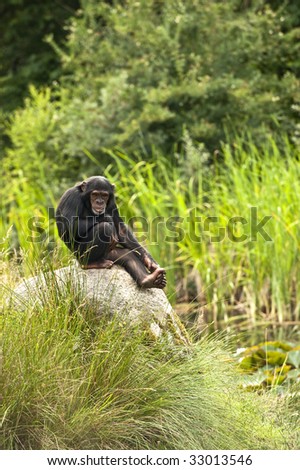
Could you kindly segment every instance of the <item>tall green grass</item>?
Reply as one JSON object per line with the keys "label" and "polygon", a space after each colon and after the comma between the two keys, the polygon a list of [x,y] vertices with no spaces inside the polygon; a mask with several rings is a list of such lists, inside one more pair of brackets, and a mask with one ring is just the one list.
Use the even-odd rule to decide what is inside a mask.
{"label": "tall green grass", "polygon": [[[189,142],[184,153],[177,157],[177,164],[155,153],[152,162],[138,161],[120,152],[108,152],[112,163],[103,170],[100,164],[97,173],[104,174],[116,184],[117,200],[122,214],[127,221],[135,217],[134,225],[140,240],[147,245],[155,258],[167,269],[168,283],[168,294],[171,300],[186,299],[200,301],[208,321],[214,320],[216,328],[220,321],[229,325],[236,320],[244,320],[247,326],[267,322],[278,323],[299,321],[299,227],[298,200],[300,192],[300,165],[298,152],[286,140],[278,147],[271,138],[267,138],[263,146],[259,149],[252,144],[251,138],[238,138],[230,145],[224,145],[222,157],[215,157],[214,164],[208,168],[204,151]],[[2,220],[0,230],[4,249],[20,245],[30,263],[46,254],[49,247],[56,243],[57,237],[53,221],[48,225],[47,206],[56,204],[59,194],[55,188],[62,184],[32,183],[29,178],[15,176],[11,184],[10,201],[1,200]],[[272,241],[266,241],[258,233],[256,241],[250,238],[250,220],[251,207],[257,208],[258,221],[265,216],[272,216],[265,228]],[[39,243],[33,243],[27,238],[32,230],[28,226],[28,220],[34,215],[45,218],[41,229],[45,235]],[[247,240],[235,243],[229,235],[228,220],[235,216],[243,217],[249,223],[232,225],[232,231],[236,236],[246,234]],[[217,243],[212,237],[218,235],[220,227],[225,229],[224,238]],[[61,256],[67,253],[59,242]],[[12,225],[13,229],[7,238],[7,231]],[[34,237],[38,233],[34,227]]]}
{"label": "tall green grass", "polygon": [[[159,225],[158,237],[154,240],[151,230],[148,235],[153,253],[168,270],[170,286],[169,292],[172,296],[180,277],[187,277],[188,272],[196,273],[196,289],[192,290],[190,296],[195,294],[209,312],[208,319],[217,321],[224,320],[229,324],[237,318],[246,320],[247,325],[268,322],[300,321],[299,302],[299,221],[298,202],[300,191],[300,165],[297,151],[286,140],[281,151],[270,137],[261,149],[256,148],[247,137],[247,141],[238,138],[233,146],[224,146],[222,162],[216,161],[209,172],[202,162],[200,153],[197,167],[193,153],[194,173],[189,179],[184,178],[182,168],[186,169],[189,163],[185,161],[175,168],[166,160],[160,157],[153,163],[135,162],[121,153],[112,155],[118,167],[117,177],[112,171],[115,167],[108,168],[106,174],[120,184],[118,193],[123,213],[129,218],[135,214],[144,215],[150,223],[160,214],[165,222]],[[170,234],[166,222],[170,217],[179,217],[178,227],[184,231],[179,240],[167,241]],[[253,227],[255,212],[259,223],[266,215],[271,217],[264,227],[268,237],[264,238],[259,234],[251,233],[251,216]],[[228,224],[231,217],[243,217],[246,223]],[[224,236],[217,242],[215,237],[220,234],[224,229]],[[234,237],[246,236],[245,241],[236,241]],[[128,204],[128,193],[133,195]],[[189,151],[195,153],[195,148]]]}
{"label": "tall green grass", "polygon": [[3,359],[2,448],[7,449],[254,449],[287,448],[291,445],[286,439],[285,425],[276,424],[279,401],[272,396],[262,397],[245,391],[239,387],[239,373],[231,361],[224,342],[216,338],[206,339],[189,349],[162,342],[152,342],[138,326],[133,327],[117,319],[97,318],[94,310],[70,286],[61,293],[49,273],[47,282],[49,298],[42,304],[30,303],[20,312],[11,305],[4,311],[3,326]]}
{"label": "tall green grass", "polygon": [[[249,140],[245,142],[237,141],[233,152],[227,145],[224,149],[225,165],[218,168],[218,173],[211,187],[210,194],[213,209],[225,224],[228,219],[236,214],[249,220],[251,207],[256,207],[259,221],[265,216],[271,216],[271,220],[264,227],[271,240],[267,242],[260,234],[255,241],[248,237],[244,242],[236,243],[227,241],[213,246],[209,253],[210,262],[218,273],[229,274],[230,283],[222,287],[224,297],[235,298],[237,305],[244,309],[251,323],[267,320],[271,322],[300,321],[299,272],[299,254],[300,218],[298,209],[300,189],[300,171],[299,154],[286,140],[284,149],[279,152],[278,147],[272,139],[267,140],[263,149],[257,149]],[[244,227],[245,233],[249,235],[249,224]]]}

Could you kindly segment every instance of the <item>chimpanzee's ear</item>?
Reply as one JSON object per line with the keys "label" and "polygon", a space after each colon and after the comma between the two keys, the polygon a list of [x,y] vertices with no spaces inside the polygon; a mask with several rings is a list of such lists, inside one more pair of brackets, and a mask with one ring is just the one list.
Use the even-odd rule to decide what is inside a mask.
{"label": "chimpanzee's ear", "polygon": [[81,191],[84,192],[86,191],[86,187],[87,185],[86,181],[84,181],[78,185]]}
{"label": "chimpanzee's ear", "polygon": [[115,186],[115,184],[111,184],[111,187],[114,192]]}

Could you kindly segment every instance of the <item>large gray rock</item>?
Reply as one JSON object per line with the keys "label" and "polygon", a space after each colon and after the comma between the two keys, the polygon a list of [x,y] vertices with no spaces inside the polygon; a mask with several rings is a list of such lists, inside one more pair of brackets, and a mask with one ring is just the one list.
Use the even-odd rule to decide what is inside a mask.
{"label": "large gray rock", "polygon": [[26,305],[35,303],[42,304],[47,301],[47,293],[54,290],[59,296],[68,295],[72,292],[86,303],[90,303],[99,315],[103,314],[116,315],[135,323],[139,322],[148,326],[149,331],[154,338],[165,337],[187,343],[188,339],[185,330],[170,304],[162,289],[142,289],[138,287],[131,277],[123,268],[115,266],[108,270],[100,269],[82,270],[76,262],[72,265],[50,272],[43,273],[22,282],[14,291],[13,300],[14,305],[22,309]]}

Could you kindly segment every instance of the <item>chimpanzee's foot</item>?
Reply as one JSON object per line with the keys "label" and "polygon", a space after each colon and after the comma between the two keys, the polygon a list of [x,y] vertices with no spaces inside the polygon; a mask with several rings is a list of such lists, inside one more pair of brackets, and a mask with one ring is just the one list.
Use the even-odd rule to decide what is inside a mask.
{"label": "chimpanzee's foot", "polygon": [[100,261],[90,263],[86,265],[82,265],[82,268],[85,269],[110,269],[114,263],[113,261],[109,260],[98,260]]}
{"label": "chimpanzee's foot", "polygon": [[141,287],[146,288],[158,288],[163,289],[166,285],[166,281],[165,270],[161,268],[157,268],[154,272],[148,275],[141,283]]}
{"label": "chimpanzee's foot", "polygon": [[[167,285],[166,274],[165,270],[163,268],[162,272],[159,273],[155,282],[155,286],[162,289]],[[161,268],[158,269],[161,270]]]}

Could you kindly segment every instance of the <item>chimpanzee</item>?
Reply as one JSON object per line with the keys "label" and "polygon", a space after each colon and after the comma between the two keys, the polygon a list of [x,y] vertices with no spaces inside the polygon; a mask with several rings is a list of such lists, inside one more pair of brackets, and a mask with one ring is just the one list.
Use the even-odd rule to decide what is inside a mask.
{"label": "chimpanzee", "polygon": [[60,237],[71,251],[75,254],[84,269],[99,269],[110,268],[114,264],[122,265],[140,287],[151,288],[159,288],[163,289],[166,285],[166,277],[165,270],[160,267],[146,250],[138,242],[119,214],[114,197],[114,186],[104,176],[93,176],[69,189],[63,195],[56,210],[56,221]]}

